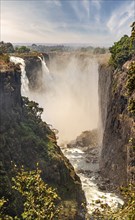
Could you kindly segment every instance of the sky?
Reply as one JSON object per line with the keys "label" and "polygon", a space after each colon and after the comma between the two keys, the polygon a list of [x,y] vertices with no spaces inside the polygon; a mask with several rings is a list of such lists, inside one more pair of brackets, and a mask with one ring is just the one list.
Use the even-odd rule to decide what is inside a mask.
{"label": "sky", "polygon": [[131,30],[130,26],[135,19],[135,0],[0,0],[0,8],[1,12],[0,25],[1,30],[0,33],[0,41],[15,43],[41,43],[64,44],[66,43],[71,44],[87,44],[93,46],[109,46],[113,44],[113,42],[117,41],[125,34],[130,35]]}

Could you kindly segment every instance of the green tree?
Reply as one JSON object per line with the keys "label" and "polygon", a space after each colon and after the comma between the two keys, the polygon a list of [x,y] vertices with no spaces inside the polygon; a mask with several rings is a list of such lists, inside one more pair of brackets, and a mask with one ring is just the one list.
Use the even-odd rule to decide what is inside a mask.
{"label": "green tree", "polygon": [[43,108],[39,107],[39,104],[33,101],[28,101],[30,100],[26,97],[23,97],[23,104],[24,108],[23,108],[25,116],[27,116],[34,119],[41,119],[41,115],[43,112]]}
{"label": "green tree", "polygon": [[16,50],[18,53],[26,53],[30,52],[30,49],[29,48],[25,46],[20,46],[22,47],[17,47]]}
{"label": "green tree", "polygon": [[2,197],[0,200],[0,219],[7,220],[17,220],[22,219],[31,220],[35,219],[36,220],[49,220],[58,219],[58,216],[59,210],[57,206],[60,200],[55,190],[48,186],[41,178],[41,171],[37,166],[37,169],[32,171],[25,171],[23,167],[18,171],[16,167],[15,166],[14,172],[16,173],[17,171],[17,175],[13,178],[12,177],[13,184],[12,188],[18,192],[20,193],[23,198],[23,204],[24,208],[23,212],[20,216],[12,217],[6,214],[5,211],[6,204],[8,200]]}
{"label": "green tree", "polygon": [[125,35],[117,42],[115,42],[113,46],[109,48],[111,55],[111,57],[109,63],[115,67],[113,68],[115,68],[119,67],[118,68],[122,67],[123,64],[132,57],[131,46],[131,38],[126,35]]}
{"label": "green tree", "polygon": [[14,48],[12,44],[10,42],[6,43],[2,41],[0,43],[0,53],[14,53]]}
{"label": "green tree", "polygon": [[22,218],[24,219],[31,220],[35,219],[36,220],[48,220],[57,219],[58,214],[58,210],[56,204],[59,200],[59,198],[55,190],[50,187],[42,180],[40,176],[41,172],[37,166],[37,169],[33,171],[25,171],[23,167],[22,167],[13,180],[14,185],[13,188],[18,191],[20,192],[24,199],[24,210],[22,214]]}

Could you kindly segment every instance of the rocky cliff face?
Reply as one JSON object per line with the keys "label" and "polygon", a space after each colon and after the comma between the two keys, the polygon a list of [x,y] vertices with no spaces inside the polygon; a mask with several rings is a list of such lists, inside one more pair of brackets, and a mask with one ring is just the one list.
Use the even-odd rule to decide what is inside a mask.
{"label": "rocky cliff face", "polygon": [[131,94],[127,96],[127,86],[129,65],[132,63],[129,60],[125,65],[124,63],[122,70],[114,70],[109,67],[105,65],[100,66],[99,71],[99,91],[100,101],[101,117],[103,132],[102,147],[100,163],[101,171],[104,176],[109,178],[115,186],[125,185],[130,182],[134,182],[135,178],[135,152],[134,148],[135,136],[135,119],[133,114],[129,110],[129,100],[135,96],[135,87]]}
{"label": "rocky cliff face", "polygon": [[81,187],[81,183],[72,166],[64,156],[57,144],[55,135],[46,123],[42,121],[40,117],[35,115],[32,109],[37,107],[30,108],[31,104],[35,106],[34,102],[31,102],[28,108],[29,103],[27,99],[22,99],[20,92],[21,83],[20,78],[21,76],[19,67],[15,67],[11,70],[0,72],[0,111],[1,115],[0,138],[0,186],[0,196],[5,196],[9,201],[7,208],[7,212],[13,216],[21,212],[21,202],[17,200],[11,189],[11,182],[12,170],[11,161],[19,167],[24,164],[25,169],[32,170],[36,168],[36,164],[39,163],[39,167],[42,171],[42,177],[45,182],[56,188],[60,197],[61,197],[64,208],[62,213],[59,217],[59,219],[69,220],[70,219],[84,219],[85,213],[85,206],[82,208],[81,204],[86,201]]}
{"label": "rocky cliff face", "polygon": [[33,55],[32,54],[30,55],[25,56],[27,55],[22,56],[23,60],[24,59],[26,67],[25,65],[25,67],[26,73],[29,80],[29,89],[32,90],[37,91],[35,90],[40,90],[42,87],[42,82],[43,84],[42,80],[43,78],[42,73],[43,75],[42,66],[41,59],[45,59],[46,65],[49,66],[49,55],[45,53],[41,53],[43,54]]}
{"label": "rocky cliff face", "polygon": [[35,89],[33,90],[39,89],[40,85],[41,85],[42,73],[42,66],[41,61],[38,56],[28,56],[30,57],[26,57],[24,58],[26,66],[25,68],[27,76],[29,80],[29,87],[31,90]]}
{"label": "rocky cliff face", "polygon": [[[20,77],[21,73],[20,68],[16,66],[16,67],[8,69],[2,69],[0,75],[0,125],[1,123],[0,129],[1,133],[5,128],[6,130],[6,126],[10,127],[10,123],[13,119],[15,114],[16,116],[16,118],[20,119],[21,115],[21,112],[22,100],[20,92],[21,82]],[[19,114],[16,112],[19,111]]]}

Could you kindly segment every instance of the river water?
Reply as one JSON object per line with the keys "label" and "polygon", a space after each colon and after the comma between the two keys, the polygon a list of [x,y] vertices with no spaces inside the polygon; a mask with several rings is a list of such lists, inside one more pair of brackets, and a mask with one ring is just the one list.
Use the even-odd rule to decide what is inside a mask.
{"label": "river water", "polygon": [[105,190],[100,190],[98,187],[98,183],[101,184],[101,179],[99,173],[99,149],[100,148],[96,147],[91,148],[87,151],[85,147],[81,148],[81,149],[77,147],[71,148],[65,146],[61,148],[64,154],[70,161],[79,177],[80,177],[82,183],[82,187],[85,193],[87,204],[88,213],[91,214],[96,208],[100,208],[100,202],[104,204],[108,204],[112,209],[115,209],[120,206],[123,205],[123,201],[117,196],[113,193],[106,192]]}

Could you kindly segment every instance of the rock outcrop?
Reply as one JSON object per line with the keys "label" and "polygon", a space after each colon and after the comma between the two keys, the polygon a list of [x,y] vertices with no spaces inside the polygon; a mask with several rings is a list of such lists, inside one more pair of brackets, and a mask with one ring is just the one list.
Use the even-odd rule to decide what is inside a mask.
{"label": "rock outcrop", "polygon": [[26,99],[22,99],[20,91],[21,85],[20,77],[21,78],[20,70],[18,66],[14,66],[14,68],[4,72],[0,72],[0,111],[1,115],[0,136],[0,196],[3,196],[9,200],[9,204],[7,206],[7,213],[13,216],[20,214],[22,209],[21,203],[12,191],[11,187],[12,183],[11,179],[13,174],[12,163],[16,164],[19,168],[23,164],[25,169],[30,170],[36,169],[37,162],[42,172],[42,179],[51,186],[56,188],[59,196],[61,197],[63,208],[62,214],[60,214],[59,219],[65,220],[74,219],[78,220],[85,219],[85,211],[86,213],[85,204],[82,208],[82,203],[85,203],[85,198],[82,190],[80,181],[68,159],[64,156],[56,142],[56,138],[54,133],[45,122],[42,121],[37,113],[37,117],[32,109],[37,110],[38,105],[33,102],[30,102]]}
{"label": "rock outcrop", "polygon": [[135,96],[135,84],[134,86],[134,90],[131,95],[127,95],[127,88],[126,88],[128,77],[128,67],[131,62],[132,61],[128,61],[121,70],[116,69],[115,71],[111,68],[109,66],[105,65],[100,66],[99,71],[99,88],[100,104],[102,127],[103,133],[102,146],[102,150],[101,155],[100,164],[102,175],[109,178],[115,186],[125,185],[130,182],[134,182],[135,178],[135,152],[134,148],[135,142],[135,119],[133,114],[129,110],[129,100]]}
{"label": "rock outcrop", "polygon": [[0,76],[0,131],[2,132],[9,128],[14,117],[15,116],[17,120],[20,120],[21,116],[22,99],[21,96],[20,89],[21,85],[21,81],[20,77],[21,73],[19,66],[15,66],[13,67],[9,67],[5,69],[5,67],[1,69]]}
{"label": "rock outcrop", "polygon": [[26,65],[25,68],[27,76],[29,80],[29,87],[31,90],[35,90],[35,91],[39,89],[41,87],[42,83],[42,66],[40,58],[37,56],[26,56],[28,57],[24,57],[25,65]]}

